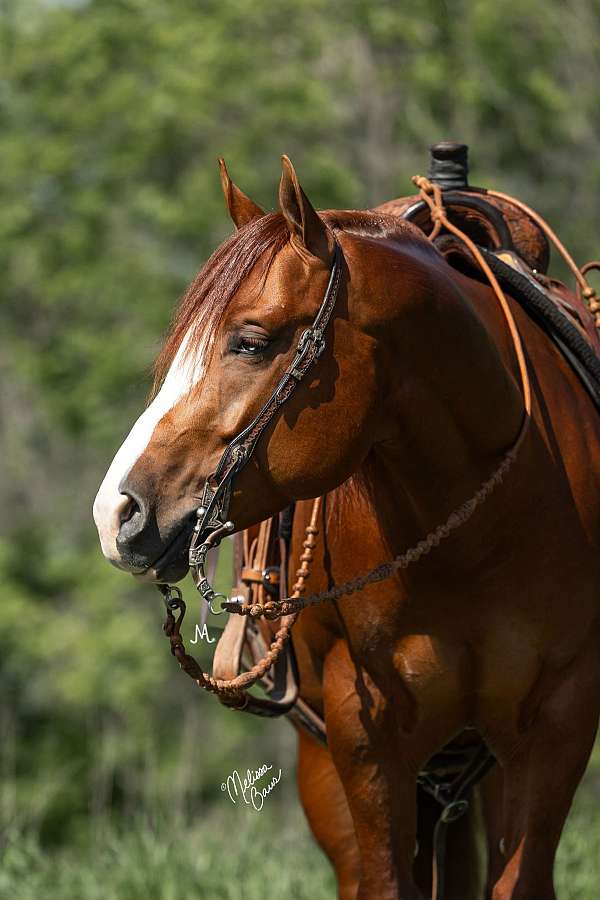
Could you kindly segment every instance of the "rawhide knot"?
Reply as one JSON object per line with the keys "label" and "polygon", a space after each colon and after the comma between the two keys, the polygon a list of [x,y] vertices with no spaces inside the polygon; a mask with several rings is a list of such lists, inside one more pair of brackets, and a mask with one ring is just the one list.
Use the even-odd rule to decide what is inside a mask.
{"label": "rawhide knot", "polygon": [[414,175],[411,180],[414,184],[421,190],[428,194],[434,194],[434,186],[430,180],[424,176],[418,175]]}
{"label": "rawhide knot", "polygon": [[279,618],[280,614],[278,608],[278,604],[272,600],[265,603],[263,609],[263,617],[269,620],[274,620]]}

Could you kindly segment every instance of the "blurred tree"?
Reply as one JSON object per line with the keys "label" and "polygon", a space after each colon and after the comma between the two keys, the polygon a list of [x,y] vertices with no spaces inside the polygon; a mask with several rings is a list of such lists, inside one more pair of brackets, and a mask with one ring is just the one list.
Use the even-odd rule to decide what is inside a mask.
{"label": "blurred tree", "polygon": [[[77,811],[100,810],[115,802],[125,809],[151,784],[168,784],[172,771],[160,751],[182,727],[183,710],[201,702],[173,671],[148,588],[140,589],[100,561],[90,511],[93,495],[114,450],[138,413],[149,386],[149,370],[176,299],[201,263],[230,230],[221,197],[215,157],[225,155],[235,179],[265,208],[274,208],[281,152],[292,155],[307,191],[319,207],[363,207],[411,192],[410,175],[427,167],[427,145],[445,137],[470,143],[474,182],[512,190],[550,216],[580,259],[595,254],[599,222],[598,89],[600,71],[600,0],[428,0],[416,5],[389,0],[170,0],[70,0],[0,0],[0,267],[1,396],[0,565],[4,598],[0,630],[1,673],[4,682],[0,753],[6,786],[18,780],[22,806],[8,790],[5,817],[35,802],[35,772],[41,765],[57,777],[47,796],[37,793],[40,816],[57,825]],[[273,735],[284,727],[233,719],[203,697],[202,734],[219,732],[224,753],[242,735]],[[214,790],[223,765],[204,750],[201,772],[189,762],[200,721],[193,710],[183,750],[192,791]],[[147,780],[145,754],[156,757]]]}

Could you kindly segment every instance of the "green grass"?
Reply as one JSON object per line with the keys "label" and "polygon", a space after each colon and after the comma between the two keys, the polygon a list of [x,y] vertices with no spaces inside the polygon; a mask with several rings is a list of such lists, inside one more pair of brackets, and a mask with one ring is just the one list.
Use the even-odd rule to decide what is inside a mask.
{"label": "green grass", "polygon": [[127,829],[106,828],[86,847],[75,846],[51,853],[43,852],[33,839],[25,840],[19,835],[10,836],[3,855],[0,877],[0,897],[16,900],[172,900],[273,900],[280,898],[319,900],[335,896],[335,882],[330,868],[311,839],[299,809],[287,814],[284,820],[265,811],[258,812],[230,807],[214,812],[191,827],[164,820],[153,823],[139,822]]}
{"label": "green grass", "polygon": [[[596,900],[600,895],[600,740],[596,746],[586,773],[579,787],[572,810],[565,828],[557,856],[556,875],[557,894],[560,900]],[[560,778],[560,769],[557,764],[556,778]],[[547,790],[552,791],[554,785],[549,785]]]}
{"label": "green grass", "polygon": [[[97,826],[92,837],[54,851],[43,850],[34,837],[8,832],[2,856],[0,872],[0,897],[15,900],[216,900],[322,900],[335,897],[335,880],[327,862],[313,842],[298,805],[291,797],[285,804],[266,807],[259,813],[247,807],[232,807],[225,798],[205,811],[198,810],[192,825],[165,815],[135,820],[129,827]],[[600,764],[595,758],[580,789],[562,841],[557,864],[558,897],[562,900],[596,900],[600,890],[600,816],[596,813],[600,791]]]}

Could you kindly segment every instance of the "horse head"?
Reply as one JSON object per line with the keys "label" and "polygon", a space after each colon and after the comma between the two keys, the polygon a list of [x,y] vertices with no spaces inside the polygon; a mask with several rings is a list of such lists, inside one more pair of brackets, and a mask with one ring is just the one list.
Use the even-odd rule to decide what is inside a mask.
{"label": "horse head", "polygon": [[322,355],[265,430],[247,466],[235,477],[229,513],[239,529],[270,516],[294,500],[317,496],[343,482],[360,464],[381,434],[378,425],[382,391],[375,352],[385,315],[366,314],[360,288],[367,275],[366,259],[355,245],[375,233],[384,237],[409,228],[396,219],[368,214],[318,214],[303,191],[290,161],[284,156],[279,194],[280,212],[266,214],[232,183],[221,160],[221,175],[226,201],[237,230],[211,257],[183,297],[168,338],[157,362],[155,395],[114,458],[95,499],[94,515],[105,556],[120,568],[153,580],[182,577],[187,570],[186,552],[204,484],[216,468],[225,448],[250,422],[273,391],[295,351],[303,331],[313,322],[327,288],[338,241],[344,248],[340,286]]}

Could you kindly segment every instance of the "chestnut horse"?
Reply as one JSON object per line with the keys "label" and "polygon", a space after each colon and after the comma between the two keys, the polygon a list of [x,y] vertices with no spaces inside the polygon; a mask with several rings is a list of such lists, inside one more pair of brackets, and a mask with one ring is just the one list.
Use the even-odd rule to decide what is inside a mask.
{"label": "chestnut horse", "polygon": [[[187,292],[156,367],[160,389],[115,457],[96,498],[95,517],[105,555],[116,565],[148,581],[177,580],[187,572],[187,552],[199,496],[229,442],[249,423],[273,390],[324,297],[337,241],[343,253],[342,280],[323,353],[263,434],[249,463],[235,478],[229,513],[238,530],[271,516],[292,502],[326,495],[311,585],[318,590],[365,572],[427,536],[488,479],[520,432],[524,411],[516,359],[506,322],[490,289],[454,271],[414,226],[379,212],[315,212],[286,157],[280,187],[280,213],[266,214],[225,179],[230,210],[239,230],[215,252]],[[309,822],[336,867],[340,896],[365,900],[416,900],[428,890],[419,852],[414,866],[417,826],[416,776],[433,753],[466,728],[476,728],[496,756],[502,771],[502,798],[492,810],[496,847],[492,900],[554,900],[553,861],[561,832],[594,740],[600,695],[599,614],[600,421],[590,398],[544,333],[511,301],[526,352],[533,397],[531,424],[511,470],[470,519],[417,564],[336,603],[303,612],[294,632],[304,699],[325,716],[329,749],[300,734],[300,787]],[[299,543],[309,504],[299,504],[294,543]],[[452,897],[476,896],[465,877]],[[470,867],[465,856],[449,848],[456,867]]]}

